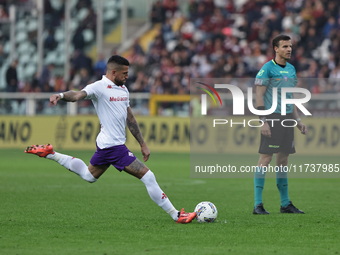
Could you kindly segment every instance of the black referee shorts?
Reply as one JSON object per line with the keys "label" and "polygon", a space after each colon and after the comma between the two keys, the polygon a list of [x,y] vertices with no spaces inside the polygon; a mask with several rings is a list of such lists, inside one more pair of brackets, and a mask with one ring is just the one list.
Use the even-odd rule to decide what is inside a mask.
{"label": "black referee shorts", "polygon": [[268,121],[271,131],[271,138],[265,136],[261,134],[261,139],[259,151],[260,154],[272,154],[280,152],[285,152],[283,153],[291,154],[295,153],[294,136],[294,127],[285,127],[281,124],[283,120],[287,120],[282,123],[286,126],[292,126],[296,123],[285,119],[294,119],[292,114],[288,114],[284,116],[275,113],[270,115],[266,116],[266,119],[275,119],[275,121]]}

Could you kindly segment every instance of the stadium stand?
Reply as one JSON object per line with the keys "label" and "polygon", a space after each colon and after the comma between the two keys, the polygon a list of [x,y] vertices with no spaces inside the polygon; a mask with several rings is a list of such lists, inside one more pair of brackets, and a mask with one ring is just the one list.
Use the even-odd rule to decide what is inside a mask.
{"label": "stadium stand", "polygon": [[[124,53],[131,63],[130,77],[126,84],[132,92],[143,92],[155,94],[188,94],[189,79],[193,77],[213,77],[220,78],[237,77],[241,78],[254,77],[261,66],[273,57],[273,51],[269,41],[280,32],[291,36],[293,44],[293,54],[291,62],[296,68],[298,77],[321,78],[335,78],[333,83],[308,84],[308,89],[315,94],[340,92],[340,85],[335,79],[340,77],[340,22],[339,3],[335,0],[275,0],[242,1],[224,0],[190,0],[183,4],[175,0],[156,0],[150,8],[150,21],[153,25],[152,29],[136,41],[130,50]],[[61,74],[57,72],[64,63],[64,47],[63,12],[64,8],[63,1],[53,0],[45,0],[44,65],[54,65],[49,87],[44,84],[36,85],[37,70],[36,41],[37,18],[24,12],[19,15],[16,24],[17,51],[19,64],[17,69],[20,82],[19,91],[54,91],[54,85]],[[87,84],[74,84],[74,81],[92,81],[98,73],[98,68],[87,55],[88,46],[95,42],[95,11],[96,1],[86,0],[72,1],[72,17],[71,27],[73,38],[72,55],[70,60],[72,64],[70,81],[63,81],[65,88],[81,88]],[[1,74],[5,73],[10,64],[8,56],[10,48],[8,34],[5,29],[1,29],[0,40],[0,52]],[[119,1],[105,1],[104,22],[108,23],[117,20],[120,6]],[[8,10],[7,1],[1,1],[0,18],[8,18]],[[87,69],[89,79],[80,79],[83,68]],[[32,1],[18,1],[18,4],[28,4]],[[31,85],[31,89],[27,89],[27,83]],[[144,37],[148,37],[146,45]],[[28,69],[28,63],[33,63]],[[110,56],[105,56],[105,60]]]}
{"label": "stadium stand", "polygon": [[[207,77],[211,78],[236,77],[254,77],[263,64],[273,58],[273,50],[270,44],[273,37],[280,33],[284,33],[291,36],[293,44],[293,54],[291,62],[296,68],[298,77],[319,78],[339,78],[340,62],[340,50],[339,46],[340,34],[339,28],[340,24],[339,5],[337,1],[300,0],[254,1],[243,1],[221,0],[203,0],[197,1],[191,0],[187,8],[187,15],[181,15],[181,24],[179,30],[174,30],[172,25],[177,15],[167,11],[164,0],[162,8],[159,0],[153,5],[150,20],[154,23],[160,22],[161,26],[157,34],[144,55],[132,50],[128,57],[132,64],[133,68],[137,70],[130,80],[130,91],[142,91],[159,94],[188,93],[188,79],[192,77]],[[336,83],[324,85],[311,83],[308,88],[313,93],[332,93],[340,91],[340,84]],[[154,13],[166,13],[166,19],[158,18]],[[141,78],[144,82],[140,82]]]}
{"label": "stadium stand", "polygon": [[[43,74],[37,74],[37,34],[38,24],[35,1],[31,0],[9,1],[4,0],[0,2],[0,20],[4,19],[8,19],[9,4],[15,4],[17,8],[16,22],[15,28],[16,50],[15,57],[19,62],[17,67],[18,75],[20,82],[18,91],[47,92],[55,91],[54,86],[57,77],[62,76],[63,68],[65,57],[65,38],[64,19],[65,1],[57,0],[44,0],[44,30],[43,34],[44,48],[44,68],[52,64],[55,67],[48,82],[49,86],[40,83],[34,84],[36,75],[40,77]],[[86,60],[88,70],[91,75],[95,73],[93,69],[92,63],[88,64],[89,60],[86,52],[95,44],[96,20],[95,8],[97,2],[89,0],[70,0],[71,6],[71,22],[70,26],[72,43],[71,50],[74,54],[70,58],[71,63],[74,64],[74,55],[84,55]],[[1,28],[0,39],[0,73],[5,74],[10,65],[9,52],[10,54],[9,28],[9,24],[4,23],[0,23]],[[105,22],[104,31],[108,33],[117,20],[120,7],[119,0],[115,1],[105,1],[104,24]],[[70,72],[70,81],[64,82],[73,87],[72,83],[74,76],[80,72],[80,67],[72,65]],[[2,77],[0,89],[6,91],[6,82]],[[28,84],[31,84],[32,89],[24,89]]]}

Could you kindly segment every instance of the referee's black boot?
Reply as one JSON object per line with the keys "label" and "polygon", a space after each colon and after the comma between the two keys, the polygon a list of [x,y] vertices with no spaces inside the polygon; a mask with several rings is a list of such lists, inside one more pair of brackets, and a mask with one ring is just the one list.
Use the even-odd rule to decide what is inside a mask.
{"label": "referee's black boot", "polygon": [[288,205],[284,207],[281,206],[280,211],[282,213],[289,213],[304,214],[304,211],[302,211],[297,208],[293,205],[291,201],[289,201],[289,205]]}
{"label": "referee's black boot", "polygon": [[254,207],[253,214],[269,214],[269,212],[264,209],[263,204],[264,203],[262,203],[258,204],[255,208]]}

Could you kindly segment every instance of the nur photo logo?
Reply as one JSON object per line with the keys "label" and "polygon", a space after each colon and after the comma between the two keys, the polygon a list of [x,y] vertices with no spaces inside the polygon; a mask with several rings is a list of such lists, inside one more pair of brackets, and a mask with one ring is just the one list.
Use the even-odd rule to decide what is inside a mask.
{"label": "nur photo logo", "polygon": [[[202,115],[206,115],[207,113],[207,96],[206,94],[202,94],[201,97],[201,113]],[[210,89],[217,97],[218,98],[221,105],[222,107],[222,102],[220,97],[216,90],[214,88],[207,84],[200,82],[196,82],[203,85]],[[199,89],[204,91],[211,97],[217,107],[216,99],[215,101],[215,99],[211,93],[206,89],[200,87],[196,87]]]}
{"label": "nur photo logo", "polygon": [[[286,115],[286,105],[290,104],[294,105],[303,113],[308,116],[312,115],[303,105],[303,103],[307,103],[311,98],[311,94],[308,90],[303,88],[283,87],[281,90],[281,95],[282,115]],[[245,97],[241,89],[235,85],[227,84],[213,84],[216,89],[228,89],[231,93],[233,101],[233,115],[245,115],[244,110],[244,101]],[[267,115],[272,114],[275,110],[277,106],[278,98],[277,88],[273,88],[273,102],[271,108],[267,110],[257,110],[253,105],[253,95],[252,86],[247,89],[247,99],[248,108],[250,112],[256,115]],[[201,115],[207,115],[207,98],[206,94],[201,94]],[[286,93],[301,93],[306,96],[302,98],[293,98],[291,99],[286,97]],[[204,83],[196,82],[210,88],[218,98],[222,107],[222,102],[220,96],[217,92],[213,87]],[[208,90],[198,87],[197,88],[202,90],[209,94],[217,106],[216,100]]]}
{"label": "nur photo logo", "polygon": [[[313,115],[302,105],[311,99],[311,94],[309,90],[303,88],[289,87],[285,87],[279,88],[281,91],[281,98],[278,98],[278,88],[273,88],[272,91],[272,104],[269,110],[259,110],[254,107],[253,102],[253,91],[252,87],[248,87],[247,92],[247,104],[249,111],[255,115],[262,116],[266,116],[272,114],[276,110],[279,99],[281,102],[281,115],[283,116],[287,115],[286,111],[287,105],[295,105],[304,115],[309,116]],[[216,89],[228,89],[231,93],[233,104],[233,115],[244,116],[245,114],[245,97],[243,91],[237,86],[229,84],[214,84],[214,87],[202,82],[195,82],[202,85],[209,89],[215,94],[219,101],[221,106],[223,106],[221,98]],[[197,88],[206,92],[206,94],[201,94],[201,115],[207,115],[207,94],[212,98],[213,102],[217,107],[217,103],[212,93],[205,88],[197,87]],[[246,119],[241,122],[236,122],[231,119],[230,120],[224,119],[213,119],[213,126],[230,123],[231,127],[236,124],[242,124],[245,128],[246,124]],[[260,125],[253,125],[250,123],[258,123],[260,119],[252,119],[247,122],[249,127],[261,127],[264,123],[260,121]],[[300,93],[304,95],[304,97],[298,98],[287,98],[287,93]],[[298,123],[293,119],[287,119],[280,122],[283,127],[291,127],[284,124],[287,121],[293,121],[295,127]],[[266,119],[273,126],[275,121],[281,121],[278,119]]]}

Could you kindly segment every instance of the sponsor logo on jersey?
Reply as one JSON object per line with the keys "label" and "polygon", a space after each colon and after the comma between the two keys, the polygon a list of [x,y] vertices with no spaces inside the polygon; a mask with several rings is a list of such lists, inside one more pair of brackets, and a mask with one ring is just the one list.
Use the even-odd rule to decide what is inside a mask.
{"label": "sponsor logo on jersey", "polygon": [[258,76],[262,76],[264,72],[264,70],[262,69],[258,72]]}
{"label": "sponsor logo on jersey", "polygon": [[117,96],[119,97],[110,97],[109,101],[110,99],[110,102],[128,101],[127,100],[129,99],[127,97],[123,97]]}
{"label": "sponsor logo on jersey", "polygon": [[110,85],[107,86],[108,89],[112,89],[112,86]]}

